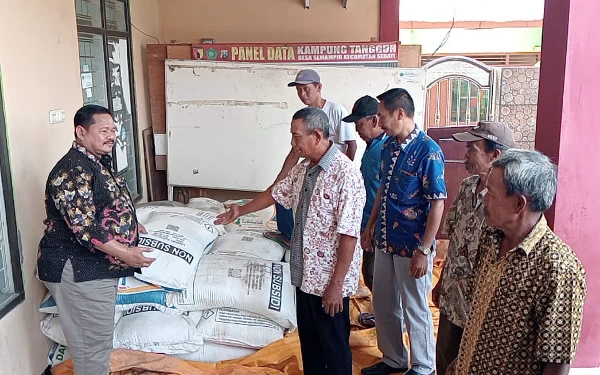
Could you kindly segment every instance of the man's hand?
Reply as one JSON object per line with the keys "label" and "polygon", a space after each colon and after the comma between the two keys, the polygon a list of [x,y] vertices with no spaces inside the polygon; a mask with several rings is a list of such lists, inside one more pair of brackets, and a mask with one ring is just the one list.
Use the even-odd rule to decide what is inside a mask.
{"label": "man's hand", "polygon": [[432,300],[434,304],[438,309],[439,307],[439,300],[442,288],[441,289],[442,281],[441,279],[440,279],[432,291]]}
{"label": "man's hand", "polygon": [[373,252],[374,250],[372,244],[373,237],[374,233],[374,228],[372,227],[367,226],[361,235],[361,248],[365,251],[369,252]]}
{"label": "man's hand", "polygon": [[447,367],[445,375],[454,375],[455,373],[456,364],[457,360],[456,359]]}
{"label": "man's hand", "polygon": [[410,276],[418,279],[422,277],[427,273],[428,269],[428,256],[422,253],[420,250],[416,250],[413,255],[410,266]]}
{"label": "man's hand", "polygon": [[146,234],[148,233],[146,229],[142,224],[138,223],[138,233],[142,234]]}
{"label": "man's hand", "polygon": [[152,252],[153,250],[149,248],[145,247],[136,247],[129,247],[121,258],[130,266],[137,268],[143,268],[148,267],[157,259],[153,258],[145,257],[144,253]]}
{"label": "man's hand", "polygon": [[221,214],[217,216],[215,223],[217,225],[225,225],[230,223],[234,221],[240,216],[241,216],[241,206],[240,206],[236,204],[230,204],[225,206],[227,210],[226,212]]}
{"label": "man's hand", "polygon": [[323,295],[322,301],[325,312],[332,317],[336,314],[343,311],[343,289],[341,284],[330,282]]}

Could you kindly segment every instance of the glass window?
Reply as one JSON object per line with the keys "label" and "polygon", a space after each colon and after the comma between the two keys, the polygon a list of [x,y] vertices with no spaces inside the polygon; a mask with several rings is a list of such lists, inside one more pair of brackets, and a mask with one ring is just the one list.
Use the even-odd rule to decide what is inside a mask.
{"label": "glass window", "polygon": [[116,0],[106,0],[106,28],[109,30],[115,30],[125,32],[127,31],[126,16],[125,5],[122,1]]}
{"label": "glass window", "polygon": [[118,138],[115,150],[116,167],[118,173],[124,173],[128,183],[128,186],[133,194],[137,193],[136,181],[137,181],[135,140],[131,102],[131,90],[129,72],[128,68],[129,64],[128,57],[128,44],[126,38],[115,38],[111,37],[108,44],[109,52],[109,60],[110,88],[113,112],[118,133]]}
{"label": "glass window", "polygon": [[81,26],[86,26],[102,28],[101,5],[100,0],[76,0],[76,12],[77,24]]}
{"label": "glass window", "polygon": [[[130,49],[131,36],[128,25],[129,21],[127,2],[122,0],[75,0],[78,17],[79,47],[82,92],[84,103],[89,104],[93,103],[109,108],[113,114],[118,133],[118,137],[113,156],[115,169],[119,175],[124,176],[132,195],[138,196],[140,191],[137,139],[136,134],[137,130]],[[102,25],[102,17],[100,17],[101,24],[79,21],[79,13],[86,14],[86,21],[90,18],[89,14],[105,15],[104,19],[105,25]],[[92,13],[89,8],[95,9]]]}
{"label": "glass window", "polygon": [[82,93],[84,104],[95,104],[108,107],[106,84],[106,72],[104,56],[104,45],[103,36],[94,34],[84,33],[79,33],[79,45],[80,67]]}
{"label": "glass window", "polygon": [[24,294],[21,263],[21,255],[19,247],[17,226],[15,216],[10,167],[10,162],[8,152],[8,145],[4,120],[1,90],[0,86],[0,318],[2,317],[24,300]]}

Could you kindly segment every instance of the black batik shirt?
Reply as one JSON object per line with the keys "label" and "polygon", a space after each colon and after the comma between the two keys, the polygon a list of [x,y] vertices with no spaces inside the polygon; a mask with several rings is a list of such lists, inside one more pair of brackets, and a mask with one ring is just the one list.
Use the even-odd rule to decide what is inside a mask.
{"label": "black batik shirt", "polygon": [[112,161],[109,154],[99,158],[75,142],[72,147],[50,172],[46,185],[45,200],[47,218],[44,222],[46,228],[39,246],[38,257],[38,276],[41,281],[57,283],[61,281],[62,271],[67,260],[71,260],[76,282],[132,276],[135,270],[123,262],[97,249],[96,246],[115,240],[128,246],[136,246],[138,242],[137,220],[132,199],[124,178],[116,176],[112,166]]}

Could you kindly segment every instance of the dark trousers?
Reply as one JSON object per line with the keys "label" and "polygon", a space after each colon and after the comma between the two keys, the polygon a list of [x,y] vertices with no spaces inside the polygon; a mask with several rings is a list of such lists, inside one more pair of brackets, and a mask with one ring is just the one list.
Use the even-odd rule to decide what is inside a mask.
{"label": "dark trousers", "polygon": [[363,256],[362,271],[364,282],[368,289],[372,292],[373,290],[373,279],[374,271],[375,253],[371,252],[363,251]]}
{"label": "dark trousers", "polygon": [[282,206],[276,202],[276,216],[275,218],[277,223],[278,229],[284,239],[288,241],[291,241],[294,226],[294,222],[293,211],[290,209],[286,209]]}
{"label": "dark trousers", "polygon": [[436,349],[436,366],[437,374],[445,374],[447,368],[458,356],[463,333],[463,328],[457,326],[448,320],[447,316],[440,313]]}
{"label": "dark trousers", "polygon": [[352,355],[349,343],[350,329],[349,304],[349,298],[343,298],[343,311],[332,317],[324,312],[322,305],[322,298],[317,296],[305,293],[297,287],[296,292],[297,316],[299,336],[300,340],[303,366],[305,375],[352,375]]}

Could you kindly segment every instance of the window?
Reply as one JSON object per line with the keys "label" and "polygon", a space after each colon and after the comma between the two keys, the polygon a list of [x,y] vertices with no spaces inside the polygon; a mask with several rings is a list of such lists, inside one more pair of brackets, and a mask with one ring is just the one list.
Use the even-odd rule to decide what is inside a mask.
{"label": "window", "polygon": [[80,68],[82,93],[84,104],[97,104],[109,108],[113,114],[118,133],[113,157],[117,173],[125,177],[129,188],[134,197],[139,198],[140,188],[138,157],[137,120],[136,116],[131,57],[131,37],[129,7],[128,0],[75,0],[78,30]]}
{"label": "window", "polygon": [[425,124],[426,128],[456,126],[474,125],[481,121],[487,121],[489,117],[490,97],[490,88],[481,86],[473,80],[466,77],[446,77],[433,83],[427,90],[427,101],[425,115]]}
{"label": "window", "polygon": [[24,292],[21,265],[21,252],[20,252],[14,206],[10,166],[6,133],[6,129],[4,120],[1,91],[2,91],[0,86],[0,319],[17,305],[24,300]]}

